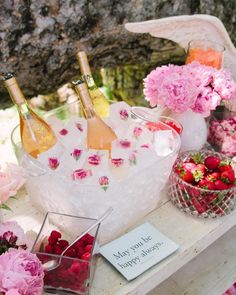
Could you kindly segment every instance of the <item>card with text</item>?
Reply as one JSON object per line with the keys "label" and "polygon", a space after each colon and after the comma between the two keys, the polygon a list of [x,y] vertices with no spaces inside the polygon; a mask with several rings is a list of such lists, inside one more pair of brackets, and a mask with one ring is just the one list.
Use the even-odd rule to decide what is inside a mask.
{"label": "card with text", "polygon": [[177,250],[179,246],[174,242],[157,230],[154,226],[149,223],[145,223],[143,224],[117,239],[101,247],[100,252],[127,280],[131,280],[135,278],[151,267],[159,262]]}

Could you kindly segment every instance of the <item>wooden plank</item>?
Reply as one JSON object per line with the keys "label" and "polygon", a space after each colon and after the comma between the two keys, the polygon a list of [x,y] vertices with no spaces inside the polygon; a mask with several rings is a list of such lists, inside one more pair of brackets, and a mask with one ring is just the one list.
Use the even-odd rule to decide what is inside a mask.
{"label": "wooden plank", "polygon": [[236,249],[235,245],[236,231],[236,226],[235,226],[190,262],[148,294],[149,295],[222,295],[236,280]]}

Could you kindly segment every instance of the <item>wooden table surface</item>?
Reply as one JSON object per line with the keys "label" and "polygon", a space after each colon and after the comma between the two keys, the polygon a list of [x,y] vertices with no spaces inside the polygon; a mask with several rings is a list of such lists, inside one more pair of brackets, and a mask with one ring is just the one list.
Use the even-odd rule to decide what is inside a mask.
{"label": "wooden table surface", "polygon": [[[148,221],[164,234],[180,245],[179,250],[141,275],[133,281],[129,282],[118,273],[103,257],[99,257],[90,295],[123,295],[127,294],[144,295],[169,278],[179,270],[182,271],[184,266],[197,257],[201,257],[200,253],[216,241],[236,225],[236,211],[225,217],[214,219],[205,220],[189,216],[181,212],[168,200],[164,198],[163,203],[155,210],[149,214],[138,223],[141,224],[145,221]],[[4,211],[3,220],[15,220],[23,227],[25,231],[34,231],[36,236],[45,215],[38,211],[31,203],[29,198],[23,189],[18,195],[17,200],[10,200],[9,205],[12,209],[12,212]],[[169,295],[172,294],[181,295],[180,288],[178,293],[170,293],[170,291],[159,293],[157,287],[156,292],[151,294]],[[167,284],[171,285],[170,280]]]}

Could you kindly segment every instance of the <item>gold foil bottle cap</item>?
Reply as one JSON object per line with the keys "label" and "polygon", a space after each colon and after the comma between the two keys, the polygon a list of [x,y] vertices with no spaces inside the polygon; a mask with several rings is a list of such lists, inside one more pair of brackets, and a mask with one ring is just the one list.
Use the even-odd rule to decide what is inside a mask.
{"label": "gold foil bottle cap", "polygon": [[10,96],[14,103],[19,104],[25,103],[25,98],[23,94],[13,73],[8,73],[3,76],[3,81],[4,85],[8,91]]}
{"label": "gold foil bottle cap", "polygon": [[86,52],[84,51],[79,51],[76,56],[79,63],[80,68],[81,72],[81,74],[85,76],[87,75],[92,76],[91,70],[89,64]]}

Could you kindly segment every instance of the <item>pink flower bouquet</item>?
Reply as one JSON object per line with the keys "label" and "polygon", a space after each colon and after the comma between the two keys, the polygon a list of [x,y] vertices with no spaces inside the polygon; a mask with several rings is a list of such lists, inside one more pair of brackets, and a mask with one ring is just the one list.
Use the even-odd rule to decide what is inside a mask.
{"label": "pink flower bouquet", "polygon": [[38,295],[42,294],[43,286],[43,280],[44,274],[41,263],[36,255],[23,250],[10,249],[9,251],[5,253],[0,256],[0,291],[5,295]]}
{"label": "pink flower bouquet", "polygon": [[11,221],[7,221],[9,222],[4,222],[0,224],[0,255],[7,251],[11,248],[20,249],[30,249],[32,245],[32,243],[26,236],[23,230],[18,224],[17,222]]}
{"label": "pink flower bouquet", "polygon": [[32,247],[31,242],[27,238],[23,230],[17,223],[13,221],[2,223],[0,225],[0,294],[7,295],[38,295],[42,294],[43,284],[43,280],[44,274],[42,266],[36,255],[32,254],[27,251]]}
{"label": "pink flower bouquet", "polygon": [[0,208],[4,208],[6,209],[8,208],[5,204],[9,197],[14,196],[24,183],[25,181],[23,170],[22,168],[14,164],[10,163],[8,163],[4,171],[0,171]]}
{"label": "pink flower bouquet", "polygon": [[181,113],[191,109],[195,112],[200,114],[205,117],[210,115],[210,111],[215,109],[223,100],[232,100],[236,95],[236,84],[232,79],[230,73],[225,70],[218,70],[212,67],[202,65],[196,62],[190,64],[181,66],[172,65],[159,67],[152,71],[144,80],[144,89],[145,99],[150,102],[151,107],[159,105],[163,107],[166,107],[176,113]]}

